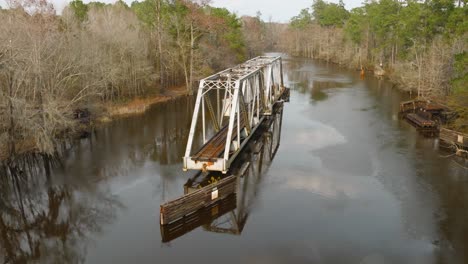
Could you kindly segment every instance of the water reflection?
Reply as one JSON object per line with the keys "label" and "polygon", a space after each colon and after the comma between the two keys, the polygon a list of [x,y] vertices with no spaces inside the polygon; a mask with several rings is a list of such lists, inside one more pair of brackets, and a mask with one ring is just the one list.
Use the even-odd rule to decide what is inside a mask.
{"label": "water reflection", "polygon": [[[318,241],[314,249],[322,259],[308,256],[307,260],[341,263],[371,263],[375,260],[394,263],[465,263],[468,258],[468,230],[466,209],[468,202],[468,171],[457,165],[438,150],[437,140],[422,138],[413,127],[399,120],[397,115],[400,102],[408,99],[409,95],[401,93],[389,82],[371,77],[359,81],[358,73],[346,72],[334,66],[292,59],[285,67],[288,81],[295,84],[309,84],[309,88],[296,91],[311,95],[312,102],[300,94],[291,98],[295,103],[288,109],[306,117],[297,119],[302,123],[292,121],[287,125],[297,130],[288,142],[295,145],[282,149],[282,153],[309,153],[305,159],[299,154],[294,160],[294,169],[279,169],[279,175],[290,174],[287,180],[277,179],[284,190],[294,190],[316,207],[304,203],[315,215],[310,221],[324,223],[319,228],[309,227],[328,242]],[[320,91],[326,93],[326,103],[314,104],[314,83],[315,79]],[[340,251],[341,259],[328,250],[332,246],[336,248],[346,247],[350,251]],[[385,237],[388,244],[381,248],[377,237]],[[290,200],[295,198],[285,194]],[[347,245],[346,240],[354,242]],[[353,89],[335,89],[349,87]]]}
{"label": "water reflection", "polygon": [[86,244],[82,242],[87,240],[90,233],[97,233],[101,231],[102,226],[112,221],[115,215],[115,210],[121,206],[120,202],[113,196],[107,192],[101,191],[91,193],[57,181],[52,171],[58,167],[59,163],[58,158],[44,155],[30,155],[21,157],[0,166],[0,174],[3,178],[0,182],[0,238],[1,244],[0,259],[5,263],[26,263],[36,261],[47,263],[73,263],[82,262],[86,255]]}
{"label": "water reflection", "polygon": [[[201,225],[205,231],[227,234],[240,235],[244,227],[257,195],[259,186],[263,176],[273,160],[279,148],[280,144],[283,110],[283,106],[279,105],[274,114],[259,127],[248,143],[233,164],[226,175],[237,175],[236,191],[225,198],[195,212],[175,222],[168,225],[161,226],[161,233],[162,241],[166,243],[171,241],[195,229]],[[186,194],[205,186],[209,185],[210,179],[222,177],[221,173],[212,172],[205,174],[201,173],[196,175],[185,183],[184,188]]]}
{"label": "water reflection", "polygon": [[[167,192],[164,187],[175,178],[170,175],[178,170],[188,133],[193,102],[191,98],[187,97],[164,104],[154,106],[147,114],[135,117],[118,119],[97,129],[91,133],[90,137],[79,140],[60,157],[34,154],[18,157],[13,161],[0,165],[0,263],[25,263],[30,262],[53,263],[80,263],[85,262],[91,242],[102,234],[103,227],[112,225],[119,212],[127,209],[122,200],[121,194],[133,188],[147,179],[141,178],[133,179],[132,175],[149,161],[157,162],[161,177],[160,182],[156,184],[158,194]],[[114,181],[120,178],[124,181]]]}
{"label": "water reflection", "polygon": [[[314,104],[318,102],[327,100],[330,95],[327,91],[331,89],[351,87],[353,80],[344,75],[330,77],[326,71],[323,72],[319,71],[317,73],[317,68],[312,66],[308,60],[304,60],[295,58],[293,59],[287,59],[287,69],[288,79],[291,80],[290,84],[292,89],[304,94],[309,94],[311,102]],[[310,72],[316,72],[316,75],[311,75]]]}
{"label": "water reflection", "polygon": [[[394,89],[390,83],[370,77],[360,80],[359,73],[304,59],[288,59],[284,65],[286,84],[297,88],[291,92],[291,103],[286,105],[281,133],[281,149],[275,153],[270,136],[260,137],[239,159],[238,169],[246,168],[247,176],[239,178],[239,191],[228,199],[209,208],[192,221],[192,231],[184,222],[178,232],[167,237],[171,246],[161,242],[166,237],[158,222],[159,204],[182,195],[184,183],[193,175],[180,170],[193,108],[192,99],[185,98],[156,106],[143,115],[120,119],[97,128],[90,138],[81,140],[59,160],[37,155],[2,168],[0,172],[0,262],[85,263],[184,263],[204,263],[221,258],[224,263],[380,263],[466,263],[468,257],[468,171],[437,150],[437,140],[423,138],[408,124],[398,119],[399,102],[408,97]],[[315,80],[315,87],[321,87],[321,82],[345,84],[342,88],[324,86],[320,90],[328,96],[324,101],[310,100]],[[238,235],[221,235],[212,231],[221,231]]]}

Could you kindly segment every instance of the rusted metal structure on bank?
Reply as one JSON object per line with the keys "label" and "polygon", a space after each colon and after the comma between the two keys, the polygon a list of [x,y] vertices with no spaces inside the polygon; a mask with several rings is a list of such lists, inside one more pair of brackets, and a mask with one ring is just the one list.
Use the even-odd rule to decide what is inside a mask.
{"label": "rusted metal structure on bank", "polygon": [[439,129],[441,125],[445,124],[456,118],[456,113],[452,111],[447,107],[439,103],[434,102],[429,100],[416,99],[416,100],[405,101],[400,103],[399,115],[406,120],[425,136],[435,136],[439,133]]}
{"label": "rusted metal structure on bank", "polygon": [[[274,57],[260,56],[201,80],[199,86],[186,150],[183,160],[183,170],[219,171],[225,174],[233,161],[248,141],[251,136],[258,127],[268,116],[272,115],[274,106],[288,93],[288,89],[283,86],[282,61],[281,57]],[[197,131],[201,131],[202,146],[197,148],[195,141]]]}

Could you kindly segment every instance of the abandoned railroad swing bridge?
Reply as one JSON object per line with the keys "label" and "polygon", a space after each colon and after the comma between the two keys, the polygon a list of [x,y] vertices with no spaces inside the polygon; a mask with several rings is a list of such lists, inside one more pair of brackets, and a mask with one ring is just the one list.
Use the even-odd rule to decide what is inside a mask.
{"label": "abandoned railroad swing bridge", "polygon": [[[220,171],[225,174],[236,157],[262,122],[272,114],[275,105],[289,99],[289,89],[284,87],[283,80],[282,61],[281,57],[274,57],[260,56],[201,80],[199,86],[185,154],[183,158],[183,170]],[[201,118],[201,135],[203,144],[199,150],[194,150],[194,139]]]}
{"label": "abandoned railroad swing bridge", "polygon": [[[219,201],[243,191],[238,190],[241,182],[248,183],[245,178],[249,167],[254,167],[248,162],[243,163],[242,154],[234,165],[233,162],[245,146],[248,149],[254,147],[265,150],[264,143],[259,136],[262,132],[270,142],[268,151],[260,151],[256,153],[267,153],[272,160],[279,146],[283,105],[283,101],[289,101],[289,89],[285,88],[283,84],[281,57],[271,57],[261,56],[213,75],[200,81],[185,154],[183,158],[183,167],[185,171],[189,169],[198,171],[194,177],[188,180],[184,188],[184,195],[160,205],[160,221],[163,241],[168,241],[189,230],[196,227],[195,223],[202,223],[196,212],[204,212],[203,209],[212,206],[212,212],[218,212]],[[235,223],[244,223],[246,218],[241,212]],[[217,175],[217,180],[202,184],[212,175]],[[260,166],[257,172],[260,172],[263,158],[259,158]],[[238,209],[245,206],[237,204]],[[202,129],[196,129],[200,124]],[[216,218],[221,215],[215,213]],[[240,233],[239,229],[234,233]],[[239,163],[242,162],[238,171]]]}

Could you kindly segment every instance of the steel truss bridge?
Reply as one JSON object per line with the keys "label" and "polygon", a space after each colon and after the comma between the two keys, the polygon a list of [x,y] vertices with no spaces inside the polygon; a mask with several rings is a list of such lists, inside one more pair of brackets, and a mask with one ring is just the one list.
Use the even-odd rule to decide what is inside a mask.
{"label": "steel truss bridge", "polygon": [[[282,59],[279,57],[260,56],[201,80],[199,85],[185,154],[183,158],[183,167],[184,171],[188,170],[215,171],[227,172],[231,164],[249,140],[251,136],[263,121],[269,118],[273,113],[275,105],[289,96],[289,89],[284,87],[283,82]],[[201,138],[202,145],[198,147]],[[201,129],[196,128],[201,125]]]}

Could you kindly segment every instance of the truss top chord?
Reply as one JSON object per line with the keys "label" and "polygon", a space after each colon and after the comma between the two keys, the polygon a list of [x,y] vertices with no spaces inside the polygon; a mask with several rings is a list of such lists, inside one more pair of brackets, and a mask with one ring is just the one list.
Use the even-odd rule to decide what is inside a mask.
{"label": "truss top chord", "polygon": [[234,82],[238,80],[244,79],[253,73],[266,66],[267,65],[271,64],[276,61],[281,59],[280,55],[276,57],[260,56],[247,61],[243,63],[228,69],[222,71],[212,75],[206,78],[201,80],[201,82],[213,81],[222,82],[227,82],[231,81]]}

